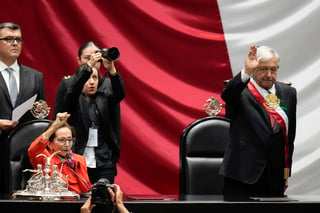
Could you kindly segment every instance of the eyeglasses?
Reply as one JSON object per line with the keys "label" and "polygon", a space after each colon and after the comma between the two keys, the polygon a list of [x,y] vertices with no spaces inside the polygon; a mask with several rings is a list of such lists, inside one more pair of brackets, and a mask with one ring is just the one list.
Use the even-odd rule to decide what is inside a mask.
{"label": "eyeglasses", "polygon": [[72,145],[75,143],[75,138],[58,138],[54,141],[61,145],[66,145],[67,142]]}
{"label": "eyeglasses", "polygon": [[0,40],[3,40],[10,44],[14,43],[15,40],[18,44],[22,44],[24,40],[22,37],[20,37],[6,36],[8,37],[0,38]]}
{"label": "eyeglasses", "polygon": [[268,72],[270,69],[271,74],[273,74],[277,73],[278,69],[278,67],[262,67],[257,70],[264,74]]}

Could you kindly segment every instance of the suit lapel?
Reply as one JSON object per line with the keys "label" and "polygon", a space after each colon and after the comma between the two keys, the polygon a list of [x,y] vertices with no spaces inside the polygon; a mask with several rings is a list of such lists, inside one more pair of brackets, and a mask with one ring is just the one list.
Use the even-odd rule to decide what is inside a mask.
{"label": "suit lapel", "polygon": [[277,97],[281,100],[281,105],[285,107],[287,109],[283,109],[286,111],[288,118],[290,115],[290,108],[291,106],[290,97],[293,97],[290,94],[288,87],[284,86],[281,84],[276,84],[276,93]]}
{"label": "suit lapel", "polygon": [[282,86],[280,86],[282,85],[277,83],[275,84],[276,88],[276,94],[277,96],[286,107],[287,107],[287,100],[285,95],[284,94],[284,90]]}
{"label": "suit lapel", "polygon": [[16,106],[18,106],[21,102],[21,101],[23,98],[28,85],[28,83],[29,85],[31,80],[29,75],[29,71],[23,68],[24,67],[20,65],[20,80],[19,91],[16,102]]}
{"label": "suit lapel", "polygon": [[3,78],[2,74],[0,72],[0,87],[3,92],[4,90],[4,93],[8,103],[10,103],[11,106],[11,101],[9,91],[4,79]]}
{"label": "suit lapel", "polygon": [[250,97],[252,100],[253,101],[258,105],[263,118],[264,118],[265,121],[268,126],[272,129],[270,117],[269,113],[265,110],[263,106],[260,105],[262,104],[260,104],[249,90],[247,87],[248,91],[248,95],[249,93]]}

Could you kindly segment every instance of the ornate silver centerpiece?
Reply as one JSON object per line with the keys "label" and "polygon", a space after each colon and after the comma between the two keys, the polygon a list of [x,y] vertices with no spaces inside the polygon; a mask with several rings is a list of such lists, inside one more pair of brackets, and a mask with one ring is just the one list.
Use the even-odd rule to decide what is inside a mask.
{"label": "ornate silver centerpiece", "polygon": [[[50,170],[50,164],[51,158],[58,152],[54,152],[51,156],[48,157],[43,154],[36,155],[37,157],[44,156],[46,160],[45,166],[42,171],[42,165],[38,164],[36,170],[32,170],[28,169],[22,172],[32,172],[34,173],[30,179],[28,180],[27,185],[25,190],[19,190],[12,194],[12,199],[20,199],[43,200],[64,200],[69,199],[73,200],[76,199],[80,199],[80,195],[72,191],[68,191],[68,176],[62,174],[58,172],[58,166],[53,164],[53,171],[50,177],[51,168]],[[65,176],[66,182],[61,178]]]}

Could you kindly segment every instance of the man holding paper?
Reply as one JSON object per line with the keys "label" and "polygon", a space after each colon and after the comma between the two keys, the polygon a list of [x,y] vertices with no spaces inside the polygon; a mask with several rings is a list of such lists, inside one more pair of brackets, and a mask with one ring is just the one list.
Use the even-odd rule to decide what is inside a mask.
{"label": "man holding paper", "polygon": [[36,101],[41,100],[46,100],[45,94],[45,90],[42,73],[19,63],[17,59],[20,55],[22,47],[23,41],[21,30],[19,25],[12,23],[2,23],[0,27],[0,101],[0,160],[2,163],[0,165],[0,195],[7,194],[6,187],[8,184],[5,172],[8,166],[7,162],[6,141],[9,134],[16,126],[28,121],[36,119],[31,113],[29,109],[25,109],[26,113],[13,120],[12,117],[12,113],[15,108],[29,100],[36,95]]}

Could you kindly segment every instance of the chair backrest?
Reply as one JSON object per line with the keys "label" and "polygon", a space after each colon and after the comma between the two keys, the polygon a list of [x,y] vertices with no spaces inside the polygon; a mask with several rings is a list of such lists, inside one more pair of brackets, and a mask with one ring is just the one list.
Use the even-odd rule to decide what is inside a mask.
{"label": "chair backrest", "polygon": [[230,140],[229,133],[230,122],[228,118],[214,116],[216,117],[206,117],[193,122],[184,129],[180,137],[180,154],[179,158],[180,170],[179,176],[180,180],[180,194],[215,194],[219,195],[222,194],[223,186],[223,177],[219,175],[219,170],[222,163],[226,144]]}
{"label": "chair backrest", "polygon": [[27,150],[29,146],[44,130],[49,124],[51,120],[43,119],[38,120],[33,120],[22,124],[16,128],[9,134],[7,144],[8,150],[9,166],[8,170],[9,194],[16,190],[24,189],[26,182],[26,178],[32,175],[24,175],[21,171],[27,167],[33,169],[31,164],[29,160]]}

